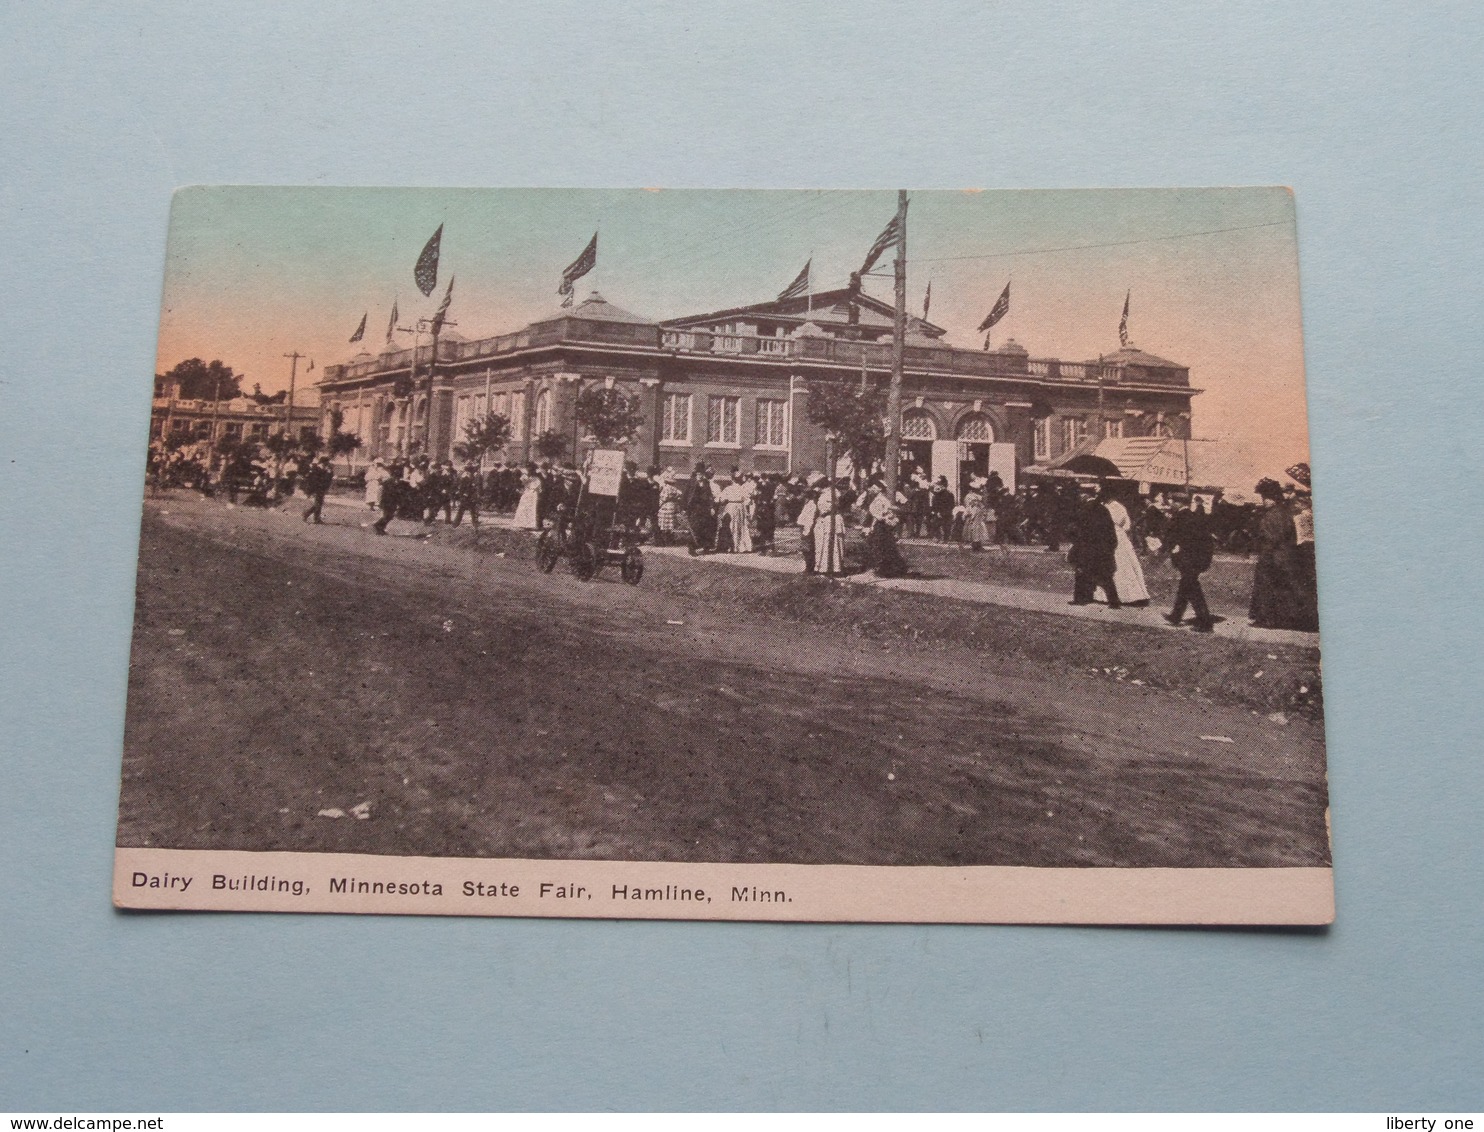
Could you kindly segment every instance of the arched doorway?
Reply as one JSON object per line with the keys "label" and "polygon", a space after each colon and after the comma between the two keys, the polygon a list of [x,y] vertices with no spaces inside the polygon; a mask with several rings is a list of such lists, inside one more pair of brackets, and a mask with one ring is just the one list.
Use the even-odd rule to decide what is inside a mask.
{"label": "arched doorway", "polygon": [[971,412],[960,419],[956,426],[954,439],[960,443],[958,490],[961,497],[972,475],[987,476],[989,471],[991,445],[995,442],[994,428],[989,418],[981,412]]}
{"label": "arched doorway", "polygon": [[937,438],[936,424],[929,413],[921,409],[912,409],[904,413],[902,418],[900,444],[901,462],[900,477],[904,478],[919,468],[925,475],[932,472],[932,453],[933,443]]}

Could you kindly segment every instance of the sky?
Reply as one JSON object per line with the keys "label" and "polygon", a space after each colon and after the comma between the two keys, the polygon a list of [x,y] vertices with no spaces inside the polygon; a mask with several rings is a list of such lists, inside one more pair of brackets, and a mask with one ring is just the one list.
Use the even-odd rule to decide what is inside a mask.
{"label": "sky", "polygon": [[[449,318],[466,339],[505,333],[557,312],[560,273],[599,232],[598,266],[576,286],[580,298],[595,289],[617,306],[657,320],[770,300],[812,259],[815,291],[842,286],[897,207],[894,191],[427,189],[197,187],[178,190],[172,204],[156,372],[187,358],[220,359],[269,392],[288,387],[291,351],[315,360],[307,381],[364,347],[379,353],[394,300],[403,319],[432,314],[451,275],[456,279]],[[931,318],[955,345],[978,349],[984,337],[975,330],[1008,281],[1011,313],[995,328],[995,344],[1012,337],[1036,356],[1081,362],[1118,349],[1118,322],[1128,293],[1130,344],[1191,368],[1194,436],[1238,441],[1273,471],[1308,457],[1295,218],[1292,195],[1284,188],[912,191],[908,223],[908,308],[920,315],[925,287],[932,283]],[[443,224],[438,289],[425,299],[413,283],[413,267],[423,244]],[[866,282],[866,291],[891,301],[890,253]],[[360,346],[347,341],[365,313],[368,330]],[[299,388],[305,388],[307,361],[299,361]]]}

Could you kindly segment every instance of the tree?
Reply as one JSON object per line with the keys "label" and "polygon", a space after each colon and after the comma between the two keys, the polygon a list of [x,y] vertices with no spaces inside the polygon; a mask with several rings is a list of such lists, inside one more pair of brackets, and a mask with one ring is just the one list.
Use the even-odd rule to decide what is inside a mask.
{"label": "tree", "polygon": [[836,456],[849,454],[855,467],[867,470],[884,457],[887,396],[886,390],[863,381],[858,384],[844,381],[819,380],[810,382],[807,406],[808,420],[838,435]]}
{"label": "tree", "polygon": [[262,445],[269,453],[281,461],[289,456],[299,447],[298,440],[287,432],[277,431],[262,439]]}
{"label": "tree", "polygon": [[482,462],[486,455],[502,449],[510,439],[512,428],[508,418],[499,413],[489,413],[484,419],[468,421],[465,426],[465,439],[453,445],[454,455],[461,460]]}
{"label": "tree", "polygon": [[548,429],[535,436],[533,444],[536,454],[546,460],[557,460],[567,453],[568,440],[553,429]]}
{"label": "tree", "polygon": [[156,380],[167,386],[171,383],[179,383],[178,398],[188,400],[231,400],[241,395],[241,377],[218,359],[207,363],[198,358],[190,358],[179,363],[164,375],[157,375]]}
{"label": "tree", "polygon": [[639,398],[616,388],[592,387],[581,392],[576,407],[577,421],[587,435],[594,437],[601,449],[625,445],[637,435],[644,419]]}
{"label": "tree", "polygon": [[347,470],[349,470],[349,455],[362,447],[362,441],[358,435],[342,431],[344,416],[343,410],[335,408],[330,413],[330,435],[325,449],[332,459],[337,456],[347,456]]}

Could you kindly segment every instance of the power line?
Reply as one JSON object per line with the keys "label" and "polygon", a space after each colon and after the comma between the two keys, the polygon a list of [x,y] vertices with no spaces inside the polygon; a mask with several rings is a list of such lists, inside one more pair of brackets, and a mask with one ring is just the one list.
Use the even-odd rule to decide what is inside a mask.
{"label": "power line", "polygon": [[1001,252],[966,255],[930,257],[916,256],[915,262],[940,262],[990,259],[1126,246],[1158,242],[1287,225],[1289,221],[1274,221],[1248,225],[1165,235],[1131,240]]}

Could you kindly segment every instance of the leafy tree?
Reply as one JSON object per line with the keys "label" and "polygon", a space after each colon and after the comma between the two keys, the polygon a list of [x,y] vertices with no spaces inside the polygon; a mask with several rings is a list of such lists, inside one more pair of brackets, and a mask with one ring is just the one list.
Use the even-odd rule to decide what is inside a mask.
{"label": "leafy tree", "polygon": [[465,426],[465,439],[453,445],[454,454],[459,460],[480,461],[488,454],[502,449],[509,441],[512,431],[510,420],[502,414],[489,413],[484,419],[468,421]]}
{"label": "leafy tree", "polygon": [[888,391],[863,381],[859,384],[843,381],[820,380],[810,382],[808,389],[807,416],[810,421],[838,435],[837,456],[849,454],[855,467],[865,469],[883,459],[885,448],[885,422]]}
{"label": "leafy tree", "polygon": [[207,364],[199,358],[189,358],[179,363],[164,375],[157,375],[156,381],[167,385],[173,382],[179,382],[179,398],[189,400],[231,400],[241,395],[241,375],[236,374],[231,367],[216,359]]}
{"label": "leafy tree", "polygon": [[328,454],[332,459],[337,456],[347,456],[347,467],[349,467],[348,456],[353,452],[362,447],[362,441],[358,435],[341,431],[345,416],[341,409],[335,408],[330,413],[330,435],[325,447]]}
{"label": "leafy tree", "polygon": [[625,445],[637,435],[643,423],[643,414],[638,397],[616,388],[592,387],[582,391],[578,399],[576,409],[577,420],[587,435],[594,437],[601,448],[608,448]]}
{"label": "leafy tree", "polygon": [[280,431],[276,431],[261,440],[262,445],[271,455],[282,460],[291,455],[299,446],[297,439],[290,434]]}
{"label": "leafy tree", "polygon": [[546,460],[557,460],[566,454],[568,449],[568,440],[553,429],[548,429],[535,436],[533,444],[536,454]]}

